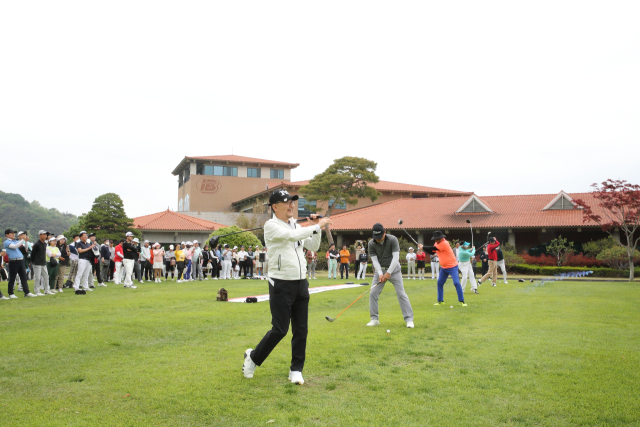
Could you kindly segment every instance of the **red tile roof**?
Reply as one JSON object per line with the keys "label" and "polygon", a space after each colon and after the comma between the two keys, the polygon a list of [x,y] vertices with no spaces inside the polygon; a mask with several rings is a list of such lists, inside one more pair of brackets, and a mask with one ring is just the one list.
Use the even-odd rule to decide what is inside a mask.
{"label": "red tile roof", "polygon": [[[407,193],[433,193],[440,194],[463,195],[471,195],[472,192],[457,191],[417,185],[397,183],[388,181],[379,181],[378,183],[368,184],[372,187],[381,192],[391,192],[389,191]],[[275,182],[267,183],[267,187],[266,189],[255,194],[234,202],[233,205],[241,204],[245,200],[254,198],[259,195],[279,187],[282,186],[298,188],[308,184],[308,180],[304,181],[286,182]]]}
{"label": "red tile roof", "polygon": [[217,223],[193,217],[173,211],[168,210],[162,212],[134,218],[134,227],[141,230],[174,230],[197,231],[217,230],[222,227],[227,227],[227,225]]}
{"label": "red tile roof", "polygon": [[[542,210],[557,194],[546,195],[522,195],[478,197],[482,201],[491,206],[493,213],[454,213],[469,197],[457,197],[412,199],[404,198],[352,211],[349,211],[332,216],[333,224],[331,228],[335,230],[370,230],[375,223],[380,222],[388,229],[399,229],[398,220],[403,218],[403,227],[408,230],[423,229],[449,229],[468,228],[467,219],[471,219],[474,228],[563,227],[586,226],[595,226],[595,223],[583,223],[581,210]],[[597,206],[596,200],[588,193],[573,193],[569,197],[582,199],[593,206]]]}
{"label": "red tile roof", "polygon": [[217,156],[185,156],[184,158],[174,170],[172,173],[175,175],[179,173],[179,170],[187,160],[199,160],[227,162],[258,164],[266,166],[270,165],[285,166],[295,168],[299,166],[299,163],[292,163],[270,160],[242,156],[232,155],[221,155]]}

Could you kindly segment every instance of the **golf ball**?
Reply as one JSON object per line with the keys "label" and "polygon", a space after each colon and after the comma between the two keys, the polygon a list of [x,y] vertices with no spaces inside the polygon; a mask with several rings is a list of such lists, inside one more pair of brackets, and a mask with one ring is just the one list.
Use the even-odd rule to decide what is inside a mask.
{"label": "golf ball", "polygon": [[387,333],[390,333],[390,330],[387,330]]}
{"label": "golf ball", "polygon": [[453,306],[450,306],[450,308],[453,308]]}

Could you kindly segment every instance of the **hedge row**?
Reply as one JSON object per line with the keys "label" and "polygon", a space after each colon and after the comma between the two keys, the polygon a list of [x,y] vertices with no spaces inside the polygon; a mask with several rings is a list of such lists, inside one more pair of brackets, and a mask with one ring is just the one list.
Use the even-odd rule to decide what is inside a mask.
{"label": "hedge row", "polygon": [[[614,277],[629,278],[629,270],[618,270],[605,267],[551,267],[526,264],[517,264],[511,270],[512,272],[518,274],[533,275],[552,276],[564,273],[583,271],[593,271],[593,274],[588,275],[591,277]],[[635,273],[635,277],[640,277],[640,267],[634,269]]]}

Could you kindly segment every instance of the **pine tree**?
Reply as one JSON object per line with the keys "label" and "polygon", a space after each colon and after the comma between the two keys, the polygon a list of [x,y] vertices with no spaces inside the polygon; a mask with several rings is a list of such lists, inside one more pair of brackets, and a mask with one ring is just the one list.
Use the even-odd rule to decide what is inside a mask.
{"label": "pine tree", "polygon": [[111,240],[118,240],[123,239],[126,233],[130,231],[137,237],[141,237],[141,232],[133,227],[133,220],[126,215],[122,200],[116,193],[107,193],[96,198],[90,211],[79,218],[79,224],[68,231],[72,234],[82,230],[96,233],[97,240],[100,241],[107,238]]}

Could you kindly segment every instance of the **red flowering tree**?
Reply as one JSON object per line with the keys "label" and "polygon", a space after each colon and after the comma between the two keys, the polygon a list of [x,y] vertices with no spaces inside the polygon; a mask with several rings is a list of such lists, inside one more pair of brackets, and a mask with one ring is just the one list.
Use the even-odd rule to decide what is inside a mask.
{"label": "red flowering tree", "polygon": [[[640,240],[640,235],[634,240],[635,234],[640,227],[640,185],[631,184],[624,180],[613,180],[609,179],[599,185],[593,184],[593,197],[598,201],[599,213],[584,201],[580,199],[573,200],[577,208],[582,208],[583,222],[593,221],[600,225],[602,230],[610,234],[618,244],[626,249],[630,271],[630,281],[634,280],[634,256],[635,250]],[[624,245],[619,236],[612,233],[614,228],[618,228],[627,237]]]}

